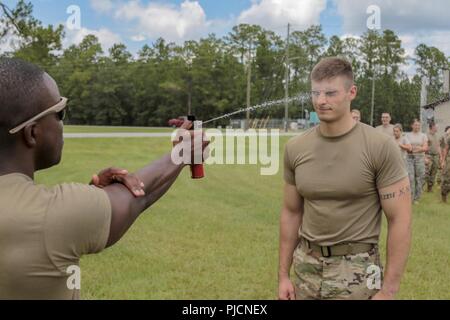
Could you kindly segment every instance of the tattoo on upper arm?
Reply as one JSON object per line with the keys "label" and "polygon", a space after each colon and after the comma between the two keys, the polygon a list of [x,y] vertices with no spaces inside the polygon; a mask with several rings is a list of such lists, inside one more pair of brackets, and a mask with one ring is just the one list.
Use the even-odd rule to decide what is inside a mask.
{"label": "tattoo on upper arm", "polygon": [[382,194],[380,195],[381,199],[381,200],[385,200],[394,199],[396,196],[396,192],[391,192],[393,193]]}
{"label": "tattoo on upper arm", "polygon": [[411,191],[409,186],[404,186],[400,188],[398,192],[394,192],[382,194],[380,194],[380,199],[383,200],[387,200],[404,197],[404,196],[409,195]]}
{"label": "tattoo on upper arm", "polygon": [[408,195],[411,193],[411,190],[409,186],[406,186],[402,187],[399,191],[399,197],[403,196]]}

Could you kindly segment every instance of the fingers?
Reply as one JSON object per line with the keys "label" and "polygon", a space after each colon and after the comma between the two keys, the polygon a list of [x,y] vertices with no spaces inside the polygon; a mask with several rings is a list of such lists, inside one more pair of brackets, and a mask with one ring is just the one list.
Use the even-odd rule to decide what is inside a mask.
{"label": "fingers", "polygon": [[98,176],[99,175],[94,174],[92,177],[92,179],[90,183],[90,184],[95,186],[98,187],[103,187],[100,184],[100,180]]}
{"label": "fingers", "polygon": [[128,171],[125,169],[118,168],[114,167],[112,167],[105,170],[104,175],[108,178],[112,179],[116,176],[124,176],[128,174]]}
{"label": "fingers", "polygon": [[117,176],[115,180],[121,183],[130,190],[131,193],[136,197],[141,197],[145,195],[144,187],[145,187],[144,183],[138,178],[133,174],[128,174],[130,175],[122,176]]}
{"label": "fingers", "polygon": [[296,298],[295,291],[293,287],[291,286],[289,289],[289,300],[295,300]]}
{"label": "fingers", "polygon": [[192,126],[192,122],[188,120],[185,120],[181,126],[180,127],[181,129],[190,130]]}

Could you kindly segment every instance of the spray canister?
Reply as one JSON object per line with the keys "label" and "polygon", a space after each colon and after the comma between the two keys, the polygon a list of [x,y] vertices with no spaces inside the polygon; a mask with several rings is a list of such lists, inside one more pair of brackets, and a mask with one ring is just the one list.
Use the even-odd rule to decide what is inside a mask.
{"label": "spray canister", "polygon": [[[200,179],[204,177],[204,168],[203,163],[201,164],[191,164],[190,168],[191,170],[191,175],[192,179]],[[188,115],[187,119],[193,123],[193,130],[201,130],[202,128],[202,121],[198,120],[195,119],[197,118],[193,115]]]}

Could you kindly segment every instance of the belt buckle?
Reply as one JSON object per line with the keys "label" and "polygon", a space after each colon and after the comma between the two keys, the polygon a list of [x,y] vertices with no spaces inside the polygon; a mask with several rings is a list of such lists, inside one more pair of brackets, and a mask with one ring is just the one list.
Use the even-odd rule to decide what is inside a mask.
{"label": "belt buckle", "polygon": [[[331,250],[329,246],[323,247],[324,246],[319,247],[321,248],[321,253],[323,257],[327,258],[331,257]],[[327,255],[325,255],[323,249],[326,248],[327,250]]]}

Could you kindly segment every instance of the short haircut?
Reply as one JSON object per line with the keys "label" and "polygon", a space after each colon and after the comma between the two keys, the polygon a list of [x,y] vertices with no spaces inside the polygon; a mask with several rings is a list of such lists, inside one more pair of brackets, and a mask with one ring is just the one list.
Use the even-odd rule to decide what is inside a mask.
{"label": "short haircut", "polygon": [[430,130],[437,125],[436,124],[434,121],[430,121],[429,124],[429,126],[428,126]]}
{"label": "short haircut", "polygon": [[45,72],[38,67],[32,64],[22,60],[14,58],[0,58],[0,134],[2,142],[0,144],[6,143],[9,130],[20,122],[28,119],[39,112],[40,105],[43,94],[43,77]]}
{"label": "short haircut", "polygon": [[326,79],[330,79],[341,76],[348,80],[348,87],[352,86],[354,82],[354,76],[351,63],[346,60],[342,58],[336,57],[328,57],[322,59],[313,69],[311,73],[311,81],[321,81]]}
{"label": "short haircut", "polygon": [[413,121],[411,123],[411,125],[415,125],[413,124],[417,123],[421,124],[421,121],[418,119],[417,118],[413,119]]}
{"label": "short haircut", "polygon": [[389,112],[384,112],[383,111],[382,116],[384,115],[388,115],[390,118],[391,116]]}
{"label": "short haircut", "polygon": [[360,116],[361,116],[361,112],[357,109],[353,109],[352,111],[351,109],[351,113],[355,113],[359,115]]}
{"label": "short haircut", "polygon": [[445,128],[445,132],[447,132],[450,128],[450,126],[448,126]]}
{"label": "short haircut", "polygon": [[403,126],[400,124],[398,123],[394,125],[394,130],[396,128],[400,130],[402,133],[403,131]]}

